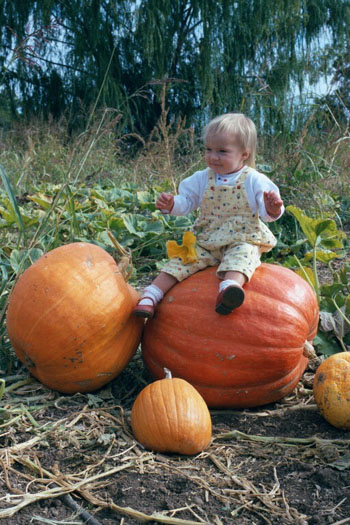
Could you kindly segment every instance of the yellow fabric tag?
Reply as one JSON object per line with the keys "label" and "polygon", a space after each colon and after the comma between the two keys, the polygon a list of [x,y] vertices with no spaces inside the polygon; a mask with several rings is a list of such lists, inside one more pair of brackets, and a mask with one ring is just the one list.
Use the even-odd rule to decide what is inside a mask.
{"label": "yellow fabric tag", "polygon": [[180,245],[175,241],[167,241],[166,246],[168,256],[171,260],[171,258],[180,257],[184,265],[197,262],[197,256],[195,248],[196,241],[196,237],[191,231],[183,233],[182,244]]}

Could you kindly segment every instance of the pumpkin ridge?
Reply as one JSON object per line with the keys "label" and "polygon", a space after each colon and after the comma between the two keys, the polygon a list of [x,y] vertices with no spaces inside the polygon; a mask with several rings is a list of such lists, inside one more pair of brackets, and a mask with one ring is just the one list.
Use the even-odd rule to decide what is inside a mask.
{"label": "pumpkin ridge", "polygon": [[176,421],[175,421],[173,430],[175,437],[176,446],[180,449],[181,444],[180,433],[180,419],[179,414],[183,413],[183,406],[180,405],[180,401],[179,397],[180,397],[182,393],[180,388],[180,394],[178,397],[177,392],[178,388],[178,382],[176,377],[172,381],[165,379],[165,381],[169,381],[171,383],[170,388],[172,399],[173,408],[172,413],[174,413]]}
{"label": "pumpkin ridge", "polygon": [[[170,421],[167,414],[167,407],[164,398],[162,385],[161,382],[165,380],[163,379],[153,383],[154,388],[154,392],[150,390],[149,393],[152,409],[152,413],[155,414],[154,421],[155,419],[158,432],[158,442],[162,442],[161,443],[162,448],[164,452],[168,446],[168,437],[171,436],[172,430]],[[163,413],[159,414],[159,407],[158,402],[156,405],[156,399],[160,399],[162,403],[162,412]],[[164,421],[166,421],[167,428],[164,430],[162,423],[162,421],[164,425]],[[161,417],[157,417],[158,414]],[[153,393],[156,392],[156,395]]]}
{"label": "pumpkin ridge", "polygon": [[[298,326],[302,322],[305,326],[309,326],[308,320],[305,314],[305,310],[303,311],[300,306],[296,304],[289,301],[287,297],[284,296],[283,299],[284,304],[288,306],[291,310],[288,313],[289,318],[292,310],[294,313],[293,319],[295,320],[295,325]],[[271,306],[271,302],[277,304],[280,302],[280,298],[273,297],[265,293],[263,298],[268,298],[267,304],[268,301]],[[264,318],[266,321],[269,317],[268,314],[264,308],[261,308],[259,311],[260,318],[263,322]],[[259,299],[260,295],[257,291],[253,290],[249,292],[253,301],[255,295],[254,303]],[[287,316],[287,311],[285,309],[284,312],[285,316]]]}

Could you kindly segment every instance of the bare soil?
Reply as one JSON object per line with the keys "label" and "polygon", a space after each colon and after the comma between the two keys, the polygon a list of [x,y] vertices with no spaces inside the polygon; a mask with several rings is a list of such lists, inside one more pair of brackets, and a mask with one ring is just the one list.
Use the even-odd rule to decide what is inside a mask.
{"label": "bare soil", "polygon": [[67,396],[50,391],[34,380],[21,386],[15,377],[13,390],[5,393],[1,403],[0,422],[1,463],[0,486],[0,518],[8,525],[39,523],[62,524],[115,524],[132,525],[141,522],[179,524],[205,523],[210,525],[231,524],[307,524],[314,525],[350,523],[350,434],[332,427],[319,414],[312,395],[312,379],[320,358],[313,359],[294,393],[278,403],[250,410],[211,411],[213,423],[213,439],[207,450],[195,456],[163,455],[145,450],[133,437],[130,425],[130,411],[136,395],[151,380],[138,352],[130,364],[118,378],[101,390],[92,394]]}

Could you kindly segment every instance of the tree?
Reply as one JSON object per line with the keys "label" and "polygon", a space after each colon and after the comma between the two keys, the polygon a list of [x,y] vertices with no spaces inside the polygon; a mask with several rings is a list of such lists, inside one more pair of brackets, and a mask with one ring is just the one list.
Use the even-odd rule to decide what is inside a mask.
{"label": "tree", "polygon": [[[324,57],[331,65],[330,69],[332,90],[324,96],[320,97],[319,101],[320,111],[317,116],[319,127],[328,130],[331,122],[334,125],[341,125],[342,129],[346,124],[349,131],[350,119],[350,53],[349,44],[347,41],[345,44],[335,49],[328,46]],[[323,115],[328,115],[326,120]]]}
{"label": "tree", "polygon": [[171,114],[186,115],[188,123],[201,124],[210,115],[230,110],[244,110],[269,131],[290,129],[291,123],[286,117],[290,108],[288,98],[295,87],[302,93],[307,80],[313,81],[325,71],[315,71],[319,49],[325,31],[329,32],[332,42],[346,41],[350,19],[350,0],[344,0],[187,0],[85,0],[40,0],[0,0],[0,40],[3,51],[0,65],[2,72],[1,94],[11,100],[17,97],[21,100],[20,115],[27,116],[40,113],[56,117],[69,112],[73,124],[98,101],[98,105],[113,107],[125,113],[126,128],[147,136],[160,115],[159,88],[155,80],[168,79],[167,100]]}

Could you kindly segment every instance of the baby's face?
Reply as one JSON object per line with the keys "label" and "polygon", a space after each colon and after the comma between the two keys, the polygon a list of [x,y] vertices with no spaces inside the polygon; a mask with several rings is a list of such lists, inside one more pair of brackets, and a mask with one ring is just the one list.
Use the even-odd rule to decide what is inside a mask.
{"label": "baby's face", "polygon": [[242,147],[235,141],[233,137],[225,134],[220,134],[207,137],[205,145],[205,159],[208,166],[210,168],[217,174],[221,175],[233,173],[240,170],[244,165],[245,161],[248,157],[248,152],[242,149]]}

